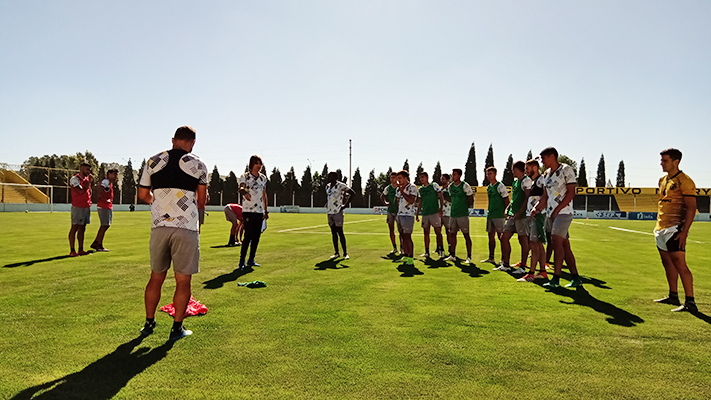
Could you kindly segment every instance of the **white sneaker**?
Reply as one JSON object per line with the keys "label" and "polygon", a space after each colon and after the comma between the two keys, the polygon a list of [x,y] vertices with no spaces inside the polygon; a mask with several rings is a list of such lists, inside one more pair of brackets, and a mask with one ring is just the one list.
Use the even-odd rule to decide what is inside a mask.
{"label": "white sneaker", "polygon": [[348,260],[349,259],[349,255],[347,254],[345,254],[344,259],[344,260]]}
{"label": "white sneaker", "polygon": [[335,253],[329,258],[332,259],[339,258],[340,256],[340,254],[339,253]]}
{"label": "white sneaker", "polygon": [[510,272],[513,274],[525,274],[526,272],[527,271],[523,268],[520,267]]}
{"label": "white sneaker", "polygon": [[487,258],[487,259],[480,261],[483,263],[489,263],[496,264],[495,260],[492,258]]}
{"label": "white sneaker", "polygon": [[470,264],[472,263],[471,258],[472,257],[468,257],[465,262],[466,264]]}
{"label": "white sneaker", "polygon": [[450,261],[454,262],[458,260],[457,259],[455,256],[451,255],[450,255],[444,259],[446,260],[444,261]]}
{"label": "white sneaker", "polygon": [[425,254],[420,255],[420,257],[425,258],[429,258],[430,256],[431,255],[427,252],[423,253]]}

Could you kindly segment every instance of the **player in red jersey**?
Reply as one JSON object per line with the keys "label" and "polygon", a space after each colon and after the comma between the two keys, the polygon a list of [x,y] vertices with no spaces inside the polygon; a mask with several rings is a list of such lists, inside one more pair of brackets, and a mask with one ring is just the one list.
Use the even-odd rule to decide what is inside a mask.
{"label": "player in red jersey", "polygon": [[110,169],[107,173],[106,178],[101,181],[99,190],[99,197],[97,203],[97,210],[100,222],[100,227],[94,240],[90,247],[98,252],[105,252],[110,251],[103,246],[103,240],[106,232],[109,228],[112,222],[113,204],[113,199],[114,195],[113,190],[113,184],[117,181],[118,169]]}
{"label": "player in red jersey", "polygon": [[231,226],[229,242],[228,242],[227,246],[231,247],[241,245],[242,238],[244,231],[243,219],[242,212],[242,207],[240,204],[236,204],[230,203],[225,206],[224,209],[225,216],[227,221],[231,222],[232,226]]}
{"label": "player in red jersey", "polygon": [[[80,165],[79,173],[73,176],[70,180],[72,202],[71,213],[71,228],[68,236],[70,247],[70,256],[74,257],[82,255],[91,254],[83,250],[84,236],[86,225],[90,223],[91,190],[93,183],[93,178],[91,166],[85,162]],[[75,249],[75,241],[78,240],[78,253]]]}

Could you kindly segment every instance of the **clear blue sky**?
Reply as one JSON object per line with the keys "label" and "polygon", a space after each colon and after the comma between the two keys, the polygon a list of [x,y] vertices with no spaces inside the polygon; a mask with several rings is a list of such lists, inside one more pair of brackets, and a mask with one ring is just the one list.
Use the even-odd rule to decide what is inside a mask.
{"label": "clear blue sky", "polygon": [[711,187],[711,175],[706,168],[711,124],[711,4],[707,1],[327,1],[12,1],[0,2],[0,162],[19,163],[32,156],[92,151],[100,161],[124,163],[130,157],[138,167],[142,159],[169,147],[171,134],[183,123],[194,126],[199,134],[194,152],[223,174],[242,171],[251,154],[261,154],[269,171],[276,165],[284,174],[293,166],[299,179],[309,162],[320,172],[324,163],[348,173],[348,140],[353,139],[353,169],[384,171],[389,167],[400,168],[407,157],[413,169],[420,162],[430,172],[438,159],[445,170],[463,166],[471,143],[476,142],[478,166],[481,170],[489,144],[493,144],[497,165],[502,169],[510,152],[518,160],[551,144],[578,162],[585,157],[589,179],[593,180],[601,153],[605,155],[608,178],[614,182],[619,161],[625,161],[627,180],[633,186],[655,186],[661,173],[658,151],[675,146],[685,153],[681,166],[701,187]]}

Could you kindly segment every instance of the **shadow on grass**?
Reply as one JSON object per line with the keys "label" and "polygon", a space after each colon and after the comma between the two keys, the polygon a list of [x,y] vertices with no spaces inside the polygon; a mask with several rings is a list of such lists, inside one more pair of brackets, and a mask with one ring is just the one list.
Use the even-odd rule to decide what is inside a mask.
{"label": "shadow on grass", "polygon": [[474,263],[468,264],[465,263],[461,260],[457,259],[454,263],[455,266],[461,270],[461,272],[468,274],[471,278],[477,278],[481,277],[490,273],[489,271],[478,268]]}
{"label": "shadow on grass", "polygon": [[21,262],[17,263],[7,264],[2,267],[5,268],[12,268],[26,266],[30,266],[37,263],[48,262],[59,260],[67,258],[71,258],[70,257],[69,255],[61,255],[63,256],[58,256],[47,258]]}
{"label": "shadow on grass", "polygon": [[340,262],[338,258],[332,258],[334,259],[330,259],[323,261],[322,261],[316,264],[314,270],[322,271],[324,270],[331,269],[344,269],[349,268],[349,266],[341,264],[340,268],[339,267],[339,262]]}
{"label": "shadow on grass", "polygon": [[40,399],[109,399],[114,397],[131,379],[167,356],[168,351],[173,347],[174,342],[170,341],[158,347],[151,349],[143,347],[133,351],[143,340],[143,335],[117,347],[115,351],[90,364],[80,371],[70,374],[58,379],[26,389],[14,396],[11,400]]}
{"label": "shadow on grass", "polygon": [[230,273],[221,275],[210,280],[202,282],[204,285],[204,289],[215,289],[223,287],[225,283],[232,282],[249,273],[254,271],[252,268],[248,268],[243,270],[236,269]]}
{"label": "shadow on grass", "polygon": [[413,277],[416,275],[421,275],[425,274],[421,271],[414,265],[413,265],[402,264],[397,267],[397,270],[401,273],[400,277]]}
{"label": "shadow on grass", "polygon": [[[588,284],[603,289],[612,289],[605,284],[608,282],[594,278],[581,275],[579,276],[584,284]],[[565,271],[561,271],[561,277],[566,280],[572,280],[572,276],[569,272]],[[552,271],[549,275],[553,275]]]}
{"label": "shadow on grass", "polygon": [[242,245],[233,245],[235,246],[224,244],[226,245],[220,245],[212,246],[210,247],[214,249],[219,248],[237,248],[241,246]]}
{"label": "shadow on grass", "polygon": [[440,258],[440,259],[435,260],[429,257],[428,257],[424,259],[424,264],[428,266],[428,269],[433,269],[450,267],[451,265],[445,261],[446,260]]}
{"label": "shadow on grass", "polygon": [[[579,287],[574,290],[570,290],[562,287],[556,288],[545,288],[549,291],[557,295],[570,298],[572,301],[561,300],[561,303],[588,307],[602,314],[608,315],[607,322],[611,324],[627,327],[633,327],[640,323],[645,322],[642,318],[609,303],[596,299],[583,287]],[[542,286],[543,282],[535,282],[537,285]]]}
{"label": "shadow on grass", "polygon": [[691,314],[703,321],[709,324],[711,324],[711,316],[709,316],[699,311],[694,311],[696,312],[690,312],[690,314]]}

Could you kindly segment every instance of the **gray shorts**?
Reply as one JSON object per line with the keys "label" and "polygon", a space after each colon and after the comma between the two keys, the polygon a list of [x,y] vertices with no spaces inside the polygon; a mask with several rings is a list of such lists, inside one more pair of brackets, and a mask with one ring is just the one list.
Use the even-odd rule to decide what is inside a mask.
{"label": "gray shorts", "polygon": [[469,219],[468,215],[463,217],[450,217],[449,226],[449,232],[454,233],[460,231],[464,234],[469,234]]}
{"label": "gray shorts", "polygon": [[503,230],[505,232],[514,232],[521,236],[528,236],[530,229],[530,224],[529,217],[524,217],[519,219],[515,219],[511,217],[507,219]]}
{"label": "gray shorts", "polygon": [[415,218],[414,216],[404,215],[397,215],[397,221],[398,231],[403,234],[411,234],[413,233]]}
{"label": "gray shorts", "polygon": [[489,232],[493,232],[500,233],[504,232],[505,218],[487,218],[486,223],[486,231]]}
{"label": "gray shorts", "polygon": [[437,213],[436,213],[434,214],[423,216],[425,215],[421,216],[421,224],[422,228],[428,228],[431,226],[435,228],[441,228],[442,224],[442,220],[439,214]]}
{"label": "gray shorts", "polygon": [[77,207],[73,206],[71,208],[71,225],[86,225],[90,223],[90,217],[91,213],[90,208]]}
{"label": "gray shorts", "polygon": [[397,213],[394,213],[388,212],[386,217],[386,221],[388,224],[395,223],[397,218]]}
{"label": "gray shorts", "polygon": [[341,212],[334,214],[327,214],[328,220],[328,225],[330,226],[343,227],[344,221],[344,215],[342,211]]}
{"label": "gray shorts", "polygon": [[545,223],[545,216],[542,214],[538,214],[534,217],[528,217],[530,223],[529,228],[529,241],[536,241],[545,244],[547,240],[546,238]]}
{"label": "gray shorts", "polygon": [[158,227],[151,230],[149,249],[150,247],[151,271],[158,273],[165,273],[170,267],[172,261],[175,274],[188,275],[199,273],[199,260],[200,256],[199,239],[199,232],[186,229],[171,227]]}
{"label": "gray shorts", "polygon": [[112,223],[112,215],[113,211],[112,209],[108,209],[97,207],[97,210],[101,226],[110,226]]}
{"label": "gray shorts", "polygon": [[229,206],[225,206],[224,210],[225,216],[227,221],[231,222],[233,224],[237,224],[240,222],[239,221],[236,214]]}
{"label": "gray shorts", "polygon": [[572,214],[560,214],[552,221],[548,216],[546,219],[546,231],[551,233],[551,235],[562,236],[560,237],[569,238],[569,228],[572,222],[574,215]]}
{"label": "gray shorts", "polygon": [[443,216],[441,217],[442,227],[444,227],[448,232],[450,228],[450,217],[448,216]]}

